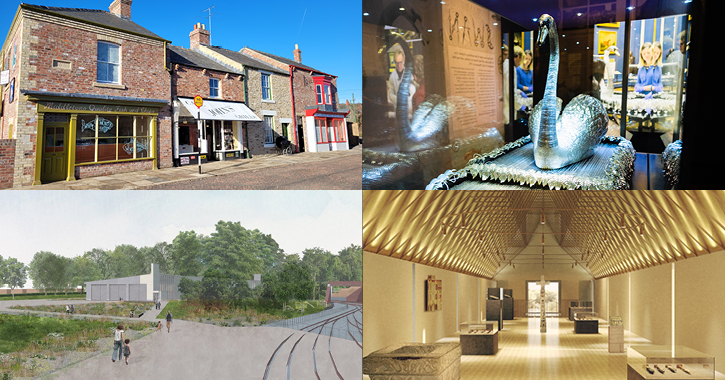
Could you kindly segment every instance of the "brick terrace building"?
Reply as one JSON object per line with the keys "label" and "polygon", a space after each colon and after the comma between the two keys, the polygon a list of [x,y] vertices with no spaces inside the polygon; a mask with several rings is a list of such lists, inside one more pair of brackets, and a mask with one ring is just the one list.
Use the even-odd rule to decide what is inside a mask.
{"label": "brick terrace building", "polygon": [[295,140],[305,151],[316,152],[349,149],[349,138],[346,121],[347,112],[338,112],[337,106],[338,102],[336,82],[337,77],[312,68],[301,63],[301,51],[297,44],[293,52],[294,60],[289,59],[245,47],[239,52],[250,57],[261,60],[282,70],[288,70],[292,87],[292,93],[294,112],[296,121]]}
{"label": "brick terrace building", "polygon": [[294,144],[294,127],[289,72],[243,54],[216,46],[209,46],[209,32],[202,28],[196,28],[190,35],[190,49],[198,52],[225,66],[244,73],[245,93],[246,104],[262,121],[256,122],[248,121],[244,132],[249,152],[253,155],[273,154],[277,153],[275,142],[278,136],[284,136]]}
{"label": "brick terrace building", "polygon": [[[198,52],[175,46],[169,46],[169,57],[172,69],[173,125],[174,165],[196,164],[198,158],[214,160],[238,159],[244,156],[248,121],[262,121],[244,105],[245,95],[244,75],[242,71],[222,65]],[[193,103],[194,96],[201,96],[205,101],[199,110]],[[197,24],[192,34],[204,32],[203,25]],[[200,137],[198,131],[204,132]],[[202,147],[199,151],[199,141]]]}
{"label": "brick terrace building", "polygon": [[[108,11],[20,4],[2,49],[2,69],[9,71],[9,81],[2,94],[2,117],[0,124],[0,158],[4,172],[0,171],[0,186],[15,188],[59,180],[65,180],[124,172],[155,169],[172,166],[170,103],[169,95],[170,79],[165,62],[166,40],[131,21],[131,0],[114,0]],[[12,175],[7,173],[8,154],[12,154]]]}

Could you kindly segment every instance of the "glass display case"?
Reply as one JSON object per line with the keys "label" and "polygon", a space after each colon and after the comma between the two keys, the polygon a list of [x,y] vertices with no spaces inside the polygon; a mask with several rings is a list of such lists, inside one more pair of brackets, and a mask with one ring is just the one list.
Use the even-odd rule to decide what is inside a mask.
{"label": "glass display case", "polygon": [[[525,13],[516,2],[451,0],[439,2],[419,0],[363,0],[363,87],[366,143],[363,152],[363,189],[519,189],[540,188],[563,189],[629,189],[637,186],[635,171],[640,170],[647,179],[654,169],[660,176],[650,186],[664,186],[662,153],[667,145],[683,134],[681,118],[685,97],[691,23],[686,1],[666,8],[626,7],[617,2],[574,1],[529,3]],[[561,100],[557,115],[569,107],[579,121],[584,104],[578,98],[585,96],[601,110],[597,117],[596,136],[588,146],[577,147],[579,160],[552,167],[536,162],[537,128],[530,138],[530,123],[537,118],[536,106],[548,99],[552,105]],[[549,13],[557,26],[542,38],[538,19],[531,15]]]}
{"label": "glass display case", "polygon": [[630,346],[627,351],[628,380],[643,379],[695,379],[702,380],[715,378],[715,361],[714,357],[684,346],[651,345],[653,346]]}
{"label": "glass display case", "polygon": [[580,312],[575,312],[573,317],[575,321],[578,320],[597,320],[598,318],[598,313],[590,311],[578,311]]}

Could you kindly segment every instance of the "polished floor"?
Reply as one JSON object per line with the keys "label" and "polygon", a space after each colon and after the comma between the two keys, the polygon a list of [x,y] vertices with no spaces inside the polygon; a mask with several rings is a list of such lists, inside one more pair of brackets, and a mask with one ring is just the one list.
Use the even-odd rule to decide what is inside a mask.
{"label": "polished floor", "polygon": [[[478,356],[464,355],[461,359],[461,380],[494,379],[498,380],[545,379],[597,380],[602,379],[613,379],[622,380],[626,379],[627,354],[626,347],[630,345],[650,344],[649,341],[625,330],[625,353],[615,354],[608,353],[608,324],[600,319],[599,334],[574,334],[574,323],[565,318],[547,318],[547,334],[539,333],[539,318],[520,318],[512,321],[504,321],[504,330],[499,332],[499,352],[493,356]],[[439,342],[459,342],[458,336],[442,338]],[[725,379],[724,375],[717,373],[716,379],[720,380]]]}

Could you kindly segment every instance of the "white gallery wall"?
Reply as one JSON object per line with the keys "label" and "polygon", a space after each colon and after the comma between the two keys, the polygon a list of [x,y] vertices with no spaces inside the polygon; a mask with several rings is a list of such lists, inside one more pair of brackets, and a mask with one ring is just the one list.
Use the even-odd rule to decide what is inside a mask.
{"label": "white gallery wall", "polygon": [[725,250],[698,257],[653,267],[596,281],[595,298],[605,298],[606,302],[595,302],[595,308],[603,320],[611,316],[621,316],[626,330],[649,340],[654,344],[667,345],[675,344],[689,347],[707,354],[715,356],[716,371],[725,373]]}
{"label": "white gallery wall", "polygon": [[[363,356],[393,344],[406,342],[429,343],[454,334],[458,331],[461,322],[480,320],[482,312],[485,319],[485,303],[486,289],[493,285],[491,281],[376,254],[363,252],[363,323],[365,330],[363,337]],[[425,282],[429,275],[434,275],[436,280],[442,280],[442,311],[425,311]]]}

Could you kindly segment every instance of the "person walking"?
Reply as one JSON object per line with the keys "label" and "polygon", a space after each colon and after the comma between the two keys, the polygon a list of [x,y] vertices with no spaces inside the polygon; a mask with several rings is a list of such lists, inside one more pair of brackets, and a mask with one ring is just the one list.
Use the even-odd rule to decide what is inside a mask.
{"label": "person walking", "polygon": [[123,353],[125,360],[125,362],[128,366],[128,362],[130,354],[131,354],[130,347],[129,342],[130,344],[130,338],[129,340],[128,338],[124,340]]}
{"label": "person walking", "polygon": [[173,317],[169,310],[168,312],[167,310],[166,321],[167,329],[167,333],[170,333],[170,328],[171,324],[173,321]]}
{"label": "person walking", "polygon": [[114,346],[112,354],[112,361],[115,362],[116,353],[118,352],[118,360],[120,361],[122,357],[123,352],[124,328],[123,324],[119,324],[114,334]]}

